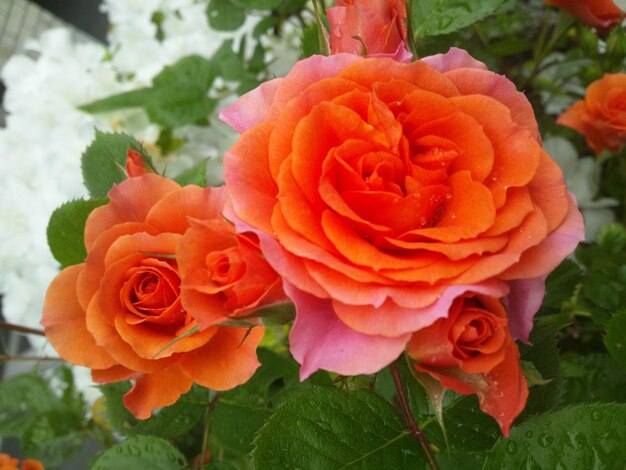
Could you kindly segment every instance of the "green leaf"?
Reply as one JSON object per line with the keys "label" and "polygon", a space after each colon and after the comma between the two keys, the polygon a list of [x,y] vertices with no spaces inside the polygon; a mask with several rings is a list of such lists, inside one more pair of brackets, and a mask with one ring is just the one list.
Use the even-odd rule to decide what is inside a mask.
{"label": "green leaf", "polygon": [[546,294],[542,303],[542,309],[551,309],[560,310],[562,303],[570,299],[573,295],[576,287],[580,281],[582,272],[580,266],[572,260],[566,259],[549,275],[546,281]]}
{"label": "green leaf", "polygon": [[79,199],[68,202],[56,209],[51,216],[47,229],[47,234],[48,244],[55,259],[64,267],[76,264],[82,263],[86,256],[86,251],[84,243],[84,228],[86,220],[92,210],[107,203],[109,198],[102,198],[89,200]]}
{"label": "green leaf", "polygon": [[124,406],[121,398],[130,388],[130,382],[117,382],[104,385],[100,387],[106,401],[106,417],[113,430],[121,434],[130,436],[139,435],[152,435],[172,439],[180,437],[190,431],[202,417],[208,403],[208,394],[207,390],[196,385],[187,393],[181,396],[173,405],[161,408],[158,413],[146,420],[136,420]]}
{"label": "green leaf", "polygon": [[626,374],[622,372],[619,366],[613,358],[605,353],[596,353],[584,355],[572,353],[566,356],[563,362],[563,368],[567,377],[565,402],[570,404],[584,402],[609,402],[613,401],[626,402]]}
{"label": "green leaf", "polygon": [[112,447],[98,456],[89,466],[89,470],[135,470],[140,469],[163,470],[183,470],[188,468],[184,455],[167,441],[153,436],[134,436]]}
{"label": "green leaf", "polygon": [[32,374],[25,374],[0,382],[0,436],[13,436],[20,438],[22,450],[28,456],[41,460],[46,467],[54,467],[72,456],[82,447],[85,438],[84,429],[84,402],[74,389],[71,374],[66,367],[60,373],[62,393],[60,398],[51,389],[48,383],[40,377]]}
{"label": "green leaf", "polygon": [[626,436],[626,405],[618,404],[599,404],[595,405],[581,405],[537,416],[513,428],[509,439],[501,439],[487,458],[483,470],[498,469],[519,469],[523,468],[585,470],[596,468],[620,468],[626,459],[626,447],[624,443]]}
{"label": "green leaf", "polygon": [[292,394],[283,404],[279,406],[257,435],[252,456],[254,468],[258,470],[306,468],[322,469],[355,468],[367,469],[396,468],[424,468],[424,462],[418,444],[408,432],[402,418],[390,404],[374,393],[366,390],[346,391],[335,388],[315,388]]}
{"label": "green leaf", "polygon": [[320,47],[319,28],[316,23],[312,23],[302,30],[300,39],[301,43],[301,58],[306,58],[313,55],[320,53]]}
{"label": "green leaf", "polygon": [[626,372],[626,310],[622,310],[615,314],[606,327],[606,335],[604,339],[604,342],[609,352],[622,369],[623,372]]}
{"label": "green leaf", "polygon": [[19,436],[26,430],[37,414],[53,411],[59,407],[59,400],[42,378],[29,374],[14,377],[0,382],[0,436]]}
{"label": "green leaf", "polygon": [[470,0],[414,0],[412,7],[412,20],[416,37],[421,38],[451,33],[471,25],[493,14],[508,1],[506,0],[484,0],[479,2]]}
{"label": "green leaf", "polygon": [[182,58],[174,64],[166,67],[153,80],[153,92],[145,106],[146,112],[152,121],[166,128],[176,128],[195,123],[205,118],[212,113],[216,105],[216,100],[208,98],[208,91],[216,75],[216,70],[212,62],[198,55],[193,55]]}
{"label": "green leaf", "polygon": [[445,434],[438,421],[437,411],[423,386],[416,380],[404,362],[398,362],[399,369],[402,380],[406,386],[410,405],[418,423],[424,432],[429,442],[441,450],[446,449],[451,452],[484,452],[491,448],[501,434],[499,426],[493,418],[479,409],[478,399],[475,395],[462,396],[447,389],[442,398],[443,410],[443,421],[445,428]]}
{"label": "green leaf", "polygon": [[84,183],[92,197],[96,199],[105,197],[113,184],[122,182],[126,177],[125,171],[126,157],[129,149],[133,149],[142,155],[145,161],[151,162],[150,157],[143,147],[132,137],[124,134],[113,134],[96,131],[96,136],[94,140],[82,155],[82,170]]}
{"label": "green leaf", "polygon": [[287,395],[295,390],[310,387],[309,381],[330,385],[330,381],[324,382],[322,377],[327,377],[324,373],[312,376],[307,382],[301,383],[298,377],[299,369],[298,365],[291,357],[263,348],[259,348],[258,355],[261,365],[250,380],[244,384],[232,390],[221,394],[220,398],[211,414],[212,433],[222,445],[231,451],[241,455],[247,455],[252,449],[252,443],[255,432],[260,428],[271,414],[272,409],[284,400]]}
{"label": "green leaf", "polygon": [[553,379],[545,379],[532,362],[521,360],[521,365],[523,373],[529,387],[537,385],[545,385],[551,382]]}
{"label": "green leaf", "polygon": [[279,6],[283,0],[230,0],[236,6],[243,9],[271,10]]}
{"label": "green leaf", "polygon": [[564,374],[561,368],[559,354],[556,345],[556,334],[561,325],[559,317],[543,317],[542,322],[537,321],[529,338],[530,345],[519,344],[521,360],[532,363],[542,378],[549,381],[544,385],[538,385],[530,388],[527,402],[522,415],[516,420],[519,422],[531,416],[554,409],[562,402],[565,386]]}
{"label": "green leaf", "polygon": [[81,427],[82,416],[78,416],[66,411],[50,411],[52,412],[41,413],[36,416],[25,430],[21,439],[21,444],[24,454],[41,461],[48,467],[56,467],[76,454],[84,444],[85,435]]}
{"label": "green leaf", "polygon": [[78,108],[84,111],[93,114],[109,112],[121,109],[136,107],[143,107],[153,95],[153,88],[142,88],[144,89],[133,90],[104,98],[81,106]]}
{"label": "green leaf", "polygon": [[208,4],[206,12],[209,24],[214,29],[220,31],[232,31],[237,29],[242,26],[246,18],[245,10],[237,6],[230,0],[210,0]]}
{"label": "green leaf", "polygon": [[185,170],[172,179],[182,186],[191,185],[195,185],[199,186],[204,187],[206,186],[206,182],[207,160],[202,160],[189,169]]}

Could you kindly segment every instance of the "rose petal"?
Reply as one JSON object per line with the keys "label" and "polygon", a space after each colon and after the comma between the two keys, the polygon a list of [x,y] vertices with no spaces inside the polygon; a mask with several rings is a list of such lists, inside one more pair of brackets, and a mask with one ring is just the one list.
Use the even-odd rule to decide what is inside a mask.
{"label": "rose petal", "polygon": [[157,408],[174,404],[180,396],[190,390],[192,384],[192,380],[188,379],[177,364],[174,364],[149,374],[138,374],[134,377],[135,381],[134,385],[124,396],[123,401],[126,408],[138,419],[149,419],[153,411]]}
{"label": "rose petal", "polygon": [[301,364],[300,379],[304,380],[318,369],[323,369],[345,375],[372,374],[386,366],[399,356],[410,338],[410,333],[396,337],[387,337],[376,335],[364,335],[353,330],[341,322],[334,312],[330,301],[314,297],[285,282],[283,287],[296,306],[296,320],[289,336],[290,342],[290,350],[294,358]]}
{"label": "rose petal", "polygon": [[98,345],[87,329],[86,323],[85,312],[78,302],[76,291],[77,278],[84,268],[84,264],[67,267],[54,278],[48,289],[44,304],[43,317],[41,321],[48,339],[57,352],[67,361],[95,369],[104,369],[115,365],[116,363],[106,349]]}

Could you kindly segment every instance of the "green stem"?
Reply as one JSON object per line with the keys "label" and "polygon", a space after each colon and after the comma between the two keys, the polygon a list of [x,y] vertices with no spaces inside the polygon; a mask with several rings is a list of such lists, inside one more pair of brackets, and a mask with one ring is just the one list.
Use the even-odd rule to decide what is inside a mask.
{"label": "green stem", "polygon": [[398,392],[398,396],[403,413],[410,431],[419,444],[424,455],[431,469],[432,470],[439,470],[439,466],[435,460],[428,441],[416,422],[411,411],[396,363],[392,363],[390,367],[395,385]]}
{"label": "green stem", "polygon": [[412,22],[412,0],[407,0],[406,4],[407,20],[406,18],[407,38],[407,45],[409,50],[413,56],[415,60],[419,58],[417,53],[415,40],[413,31]]}

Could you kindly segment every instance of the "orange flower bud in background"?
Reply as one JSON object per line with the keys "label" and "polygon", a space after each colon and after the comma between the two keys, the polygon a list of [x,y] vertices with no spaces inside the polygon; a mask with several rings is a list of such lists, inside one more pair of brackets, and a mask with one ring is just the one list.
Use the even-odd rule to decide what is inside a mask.
{"label": "orange flower bud in background", "polygon": [[604,30],[610,29],[617,25],[624,17],[624,12],[611,0],[545,0],[546,4],[564,9],[589,26]]}
{"label": "orange flower bud in background", "polygon": [[344,52],[360,55],[387,55],[403,61],[409,61],[411,56],[406,47],[407,30],[406,25],[406,6],[404,1],[400,0],[336,0],[336,6],[327,10],[330,29],[330,45],[332,54]]}
{"label": "orange flower bud in background", "polygon": [[587,89],[585,99],[575,103],[558,118],[557,123],[574,129],[586,137],[587,144],[598,154],[604,150],[617,151],[626,141],[626,73],[606,74],[600,79],[590,84]]}

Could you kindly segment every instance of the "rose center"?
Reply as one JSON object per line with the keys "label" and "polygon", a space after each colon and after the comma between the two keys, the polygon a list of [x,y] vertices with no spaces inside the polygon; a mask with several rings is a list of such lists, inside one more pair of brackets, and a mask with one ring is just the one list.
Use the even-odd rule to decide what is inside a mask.
{"label": "rose center", "polygon": [[175,267],[168,261],[152,258],[145,258],[139,265],[128,270],[123,287],[120,291],[120,301],[132,315],[128,320],[132,324],[148,322],[157,324],[181,326],[187,323],[187,317],[180,303],[180,278]]}
{"label": "rose center", "polygon": [[207,255],[205,259],[205,263],[209,274],[209,278],[219,286],[227,286],[239,280],[244,274],[246,269],[246,265],[239,249],[235,247],[232,247],[222,251],[212,252]]}

